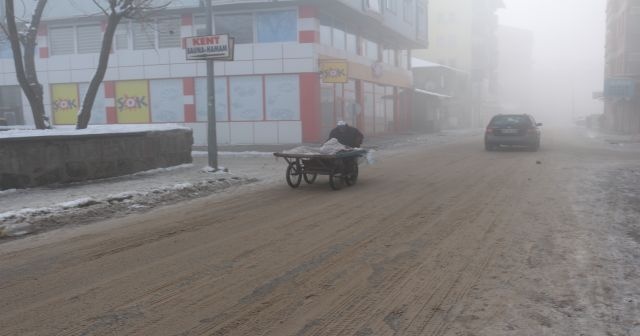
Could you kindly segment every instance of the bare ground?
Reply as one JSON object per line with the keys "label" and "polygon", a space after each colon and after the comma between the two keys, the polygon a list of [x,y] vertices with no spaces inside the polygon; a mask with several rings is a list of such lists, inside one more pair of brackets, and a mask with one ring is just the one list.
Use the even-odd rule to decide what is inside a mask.
{"label": "bare ground", "polygon": [[429,148],[417,146],[384,152],[376,165],[362,168],[358,186],[331,193],[324,178],[318,184],[291,191],[285,184],[263,184],[89,226],[64,229],[0,245],[0,335],[456,335],[640,335],[640,260],[637,191],[630,185],[639,182],[637,154],[596,148],[563,134],[547,134],[541,152],[512,151],[482,152],[480,138]]}

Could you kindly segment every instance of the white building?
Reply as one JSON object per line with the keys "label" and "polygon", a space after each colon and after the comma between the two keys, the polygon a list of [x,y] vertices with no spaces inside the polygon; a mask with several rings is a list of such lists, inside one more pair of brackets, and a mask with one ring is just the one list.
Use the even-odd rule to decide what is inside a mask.
{"label": "white building", "polygon": [[[410,102],[403,92],[411,88],[412,80],[409,64],[410,49],[426,47],[426,3],[422,0],[378,0],[277,1],[213,1],[215,33],[228,33],[236,39],[235,60],[231,62],[216,62],[216,113],[219,144],[264,144],[314,142],[323,140],[337,119],[344,119],[364,130],[366,134],[388,133],[408,128]],[[185,37],[205,34],[205,16],[199,0],[174,0],[169,8],[155,14],[144,22],[123,21],[117,30],[106,76],[93,108],[90,124],[179,123],[193,128],[196,145],[206,145],[206,67],[203,61],[186,61],[182,44]],[[96,68],[106,19],[98,10],[92,1],[50,0],[39,30],[37,68],[40,81],[45,87],[46,111],[55,125],[75,124],[76,115]],[[32,123],[28,102],[19,93],[12,60],[6,44],[0,44],[0,112],[13,123]],[[335,61],[347,71],[341,83],[330,83],[318,73],[326,68],[327,59]]]}

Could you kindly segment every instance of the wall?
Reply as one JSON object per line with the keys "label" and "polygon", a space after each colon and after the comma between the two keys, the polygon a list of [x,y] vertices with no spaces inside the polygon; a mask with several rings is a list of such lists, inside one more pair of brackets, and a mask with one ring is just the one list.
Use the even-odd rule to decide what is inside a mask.
{"label": "wall", "polygon": [[150,169],[173,166],[192,162],[191,151],[193,140],[192,131],[187,129],[175,129],[159,131],[143,131],[127,133],[111,134],[55,135],[37,137],[9,138],[0,138],[0,190],[7,189],[32,187],[57,183],[66,183],[125,175]]}

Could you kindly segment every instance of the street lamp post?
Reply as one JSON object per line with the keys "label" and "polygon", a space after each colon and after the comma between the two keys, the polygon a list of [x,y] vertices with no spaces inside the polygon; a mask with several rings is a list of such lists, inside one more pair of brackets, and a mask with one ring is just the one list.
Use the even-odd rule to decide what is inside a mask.
{"label": "street lamp post", "polygon": [[[208,162],[210,167],[215,171],[219,170],[218,163],[217,136],[216,123],[215,96],[214,63],[212,59],[206,59],[207,77],[207,97],[208,133]],[[208,35],[213,35],[213,19],[212,0],[207,0],[207,31]]]}

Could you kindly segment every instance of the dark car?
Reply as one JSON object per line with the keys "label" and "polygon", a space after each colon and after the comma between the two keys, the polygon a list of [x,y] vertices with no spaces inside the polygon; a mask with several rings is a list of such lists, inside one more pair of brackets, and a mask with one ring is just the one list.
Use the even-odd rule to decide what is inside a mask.
{"label": "dark car", "polygon": [[492,118],[486,129],[485,136],[485,150],[491,151],[502,145],[511,146],[524,146],[536,151],[539,149],[541,136],[539,127],[543,125],[535,121],[533,117],[527,114],[508,114],[503,115],[497,115]]}

